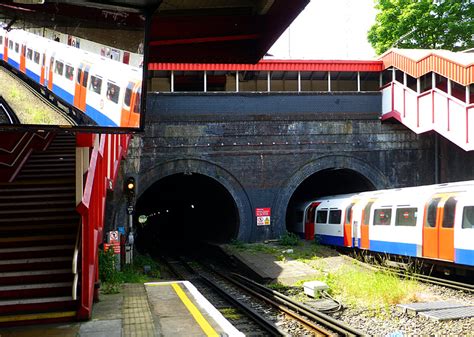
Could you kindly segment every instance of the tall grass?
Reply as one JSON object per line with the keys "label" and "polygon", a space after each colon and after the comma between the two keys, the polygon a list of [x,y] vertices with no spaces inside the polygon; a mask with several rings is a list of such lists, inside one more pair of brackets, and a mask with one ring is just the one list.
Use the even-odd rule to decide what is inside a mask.
{"label": "tall grass", "polygon": [[382,271],[372,271],[351,266],[344,266],[336,272],[326,276],[326,280],[333,294],[341,298],[346,304],[353,305],[361,305],[370,308],[376,308],[401,303],[407,301],[417,301],[417,294],[419,287],[416,281],[408,279],[402,279],[388,272]]}

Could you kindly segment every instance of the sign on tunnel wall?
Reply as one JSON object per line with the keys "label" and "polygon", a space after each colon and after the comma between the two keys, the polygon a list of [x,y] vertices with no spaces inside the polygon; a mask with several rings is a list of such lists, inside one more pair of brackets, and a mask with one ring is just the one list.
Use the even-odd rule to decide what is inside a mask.
{"label": "sign on tunnel wall", "polygon": [[255,210],[257,222],[257,226],[271,225],[270,224],[271,212],[271,208],[256,208]]}

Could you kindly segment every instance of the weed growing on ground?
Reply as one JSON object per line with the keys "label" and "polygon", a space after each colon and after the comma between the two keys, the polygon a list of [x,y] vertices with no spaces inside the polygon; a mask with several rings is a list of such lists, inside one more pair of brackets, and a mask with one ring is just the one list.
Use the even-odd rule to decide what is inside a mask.
{"label": "weed growing on ground", "polygon": [[237,320],[242,319],[243,316],[240,313],[237,309],[233,308],[221,308],[219,310],[225,318],[226,318],[230,320]]}
{"label": "weed growing on ground", "polygon": [[[373,271],[352,266],[347,265],[342,267],[337,271],[333,273],[328,273],[323,276],[321,280],[328,284],[330,294],[336,296],[347,305],[354,306],[361,306],[379,311],[391,305],[401,303],[405,301],[416,301],[419,288],[418,283],[412,280],[407,279],[403,280],[388,272],[384,271]],[[305,283],[300,281],[299,284]]]}
{"label": "weed growing on ground", "polygon": [[[120,292],[120,287],[122,283],[144,283],[161,277],[160,268],[159,264],[150,257],[142,255],[136,255],[132,265],[127,265],[120,271],[117,270],[116,265],[116,257],[112,249],[105,251],[99,251],[99,274],[102,285],[102,292],[105,294],[114,294]],[[145,265],[147,269],[147,273],[145,273]]]}
{"label": "weed growing on ground", "polygon": [[300,241],[299,237],[295,234],[293,233],[287,232],[281,236],[279,242],[280,245],[293,247],[296,246],[300,245]]}

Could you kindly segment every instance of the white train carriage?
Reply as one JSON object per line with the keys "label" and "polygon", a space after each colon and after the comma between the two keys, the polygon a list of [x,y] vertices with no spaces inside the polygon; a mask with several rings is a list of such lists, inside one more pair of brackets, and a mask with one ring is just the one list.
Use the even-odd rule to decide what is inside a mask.
{"label": "white train carriage", "polygon": [[457,199],[457,204],[455,216],[454,230],[454,260],[457,264],[474,265],[474,194],[472,190],[460,194]]}
{"label": "white train carriage", "polygon": [[345,235],[344,226],[346,219],[346,214],[345,210],[349,209],[349,215],[350,213],[350,207],[358,194],[349,194],[347,195],[341,195],[329,197],[323,199],[319,199],[312,205],[317,207],[314,209],[316,210],[314,219],[315,229],[314,228],[316,240],[323,244],[343,246],[349,245],[346,241],[353,237],[350,235]]}
{"label": "white train carriage", "polygon": [[2,42],[5,47],[2,51],[3,60],[22,72],[29,78],[48,89],[58,97],[82,111],[99,125],[104,126],[138,127],[140,120],[140,112],[142,73],[141,69],[118,62],[75,48],[20,30],[13,30],[7,33],[2,31]]}
{"label": "white train carriage", "polygon": [[387,190],[326,197],[306,203],[315,207],[316,213],[312,221],[315,226],[315,239],[324,244],[351,247],[392,254],[448,261],[460,264],[474,266],[474,181]]}

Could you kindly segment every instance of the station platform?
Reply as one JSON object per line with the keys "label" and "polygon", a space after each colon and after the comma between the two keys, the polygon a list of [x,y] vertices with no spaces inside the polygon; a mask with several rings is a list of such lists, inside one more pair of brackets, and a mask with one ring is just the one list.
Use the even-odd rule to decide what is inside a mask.
{"label": "station platform", "polygon": [[93,318],[88,322],[66,323],[5,328],[0,328],[0,337],[145,337],[168,336],[244,336],[227,321],[218,310],[214,308],[196,288],[189,281],[172,281],[141,284],[124,284],[121,293],[112,295],[101,295],[101,301],[94,305]]}

